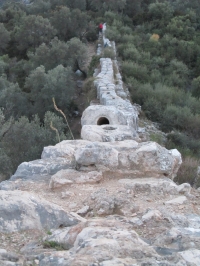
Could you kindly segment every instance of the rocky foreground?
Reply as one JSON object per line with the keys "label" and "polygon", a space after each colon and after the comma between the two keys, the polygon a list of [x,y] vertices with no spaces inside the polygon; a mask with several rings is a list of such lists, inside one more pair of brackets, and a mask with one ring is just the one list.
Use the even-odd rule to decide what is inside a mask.
{"label": "rocky foreground", "polygon": [[191,188],[189,184],[176,185],[172,180],[181,162],[180,154],[175,150],[169,151],[154,142],[146,142],[138,143],[133,140],[110,143],[90,142],[82,140],[75,141],[64,141],[57,145],[44,148],[41,160],[21,164],[15,174],[9,181],[5,181],[0,184],[0,265],[12,265],[16,266],[29,265],[54,266],[118,266],[153,265],[200,265],[200,191]]}

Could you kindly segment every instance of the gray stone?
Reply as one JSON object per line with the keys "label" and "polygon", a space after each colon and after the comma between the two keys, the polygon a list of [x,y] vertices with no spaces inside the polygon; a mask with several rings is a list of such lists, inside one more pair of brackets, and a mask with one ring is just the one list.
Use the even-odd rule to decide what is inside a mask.
{"label": "gray stone", "polygon": [[41,175],[45,176],[54,174],[60,170],[63,169],[74,168],[75,166],[75,161],[68,160],[67,158],[53,158],[55,159],[50,159],[44,160],[46,159],[37,160],[28,162],[24,162],[18,166],[17,170],[15,173],[11,178],[11,180],[15,180],[19,178],[28,179],[32,179],[33,176]]}
{"label": "gray stone", "polygon": [[187,250],[185,251],[179,252],[180,256],[187,262],[193,264],[191,265],[196,265],[196,266],[200,265],[200,250],[194,249],[189,249],[191,250]]}
{"label": "gray stone", "polygon": [[142,216],[142,220],[143,222],[147,222],[152,219],[154,219],[156,221],[161,221],[163,218],[162,213],[160,211],[156,210],[149,210],[146,214]]}
{"label": "gray stone", "polygon": [[190,184],[186,183],[184,183],[178,186],[178,192],[181,194],[187,194],[185,195],[190,194],[191,190],[191,188]]}
{"label": "gray stone", "polygon": [[62,187],[68,185],[75,183],[80,183],[84,184],[86,183],[90,184],[92,183],[96,183],[100,182],[103,177],[101,172],[94,171],[88,172],[82,172],[71,169],[65,169],[67,170],[62,170],[56,173],[56,174],[52,176],[50,182],[49,187],[53,189],[54,188]]}
{"label": "gray stone", "polygon": [[0,190],[7,190],[5,191],[13,190],[17,189],[17,184],[14,182],[6,180],[7,181],[2,181],[0,184]]}
{"label": "gray stone", "polygon": [[108,124],[111,125],[127,125],[127,120],[125,116],[114,106],[93,105],[92,105],[85,109],[85,110],[82,115],[81,122],[82,126],[87,125],[98,125],[98,122],[100,126],[102,122],[101,121],[102,118],[106,118],[108,120]]}
{"label": "gray stone", "polygon": [[91,141],[107,142],[116,141],[121,141],[129,139],[134,139],[135,137],[133,133],[128,126],[114,125],[104,125],[100,126],[96,125],[84,125],[82,128],[81,134],[81,138]]}
{"label": "gray stone", "polygon": [[181,196],[176,198],[175,198],[171,200],[165,202],[165,204],[174,205],[179,205],[184,203],[188,200],[187,199],[185,196]]}
{"label": "gray stone", "polygon": [[108,190],[105,188],[101,188],[91,194],[91,198],[92,200],[90,208],[96,213],[101,216],[104,215],[109,215],[115,213],[120,213],[123,211],[121,210],[126,204],[128,208],[129,206],[129,202],[126,194],[124,195],[117,195],[117,197],[114,193],[113,195],[108,194]]}
{"label": "gray stone", "polygon": [[149,178],[145,178],[125,179],[120,179],[118,182],[125,185],[126,186],[133,191],[134,194],[139,194],[141,193],[151,195],[149,194],[156,195],[161,195],[170,194],[177,195],[179,192],[179,186],[174,183],[171,179],[167,178],[154,178],[150,177]]}
{"label": "gray stone", "polygon": [[172,179],[175,177],[178,170],[182,162],[180,153],[176,150],[168,150],[158,144],[154,142],[137,143],[136,141],[132,140],[128,140],[121,142],[112,142],[108,143],[100,142],[94,142],[90,144],[80,148],[76,150],[75,156],[77,163],[84,166],[88,166],[93,164],[98,165],[102,165],[107,167],[111,170],[115,169],[116,172],[123,172],[123,174],[128,173],[137,176],[144,176],[148,177],[152,176],[157,177],[167,176]]}
{"label": "gray stone", "polygon": [[11,232],[23,230],[34,229],[44,229],[57,228],[60,226],[70,226],[76,224],[77,220],[72,217],[67,213],[60,207],[45,200],[33,194],[27,192],[19,191],[0,191],[0,232]]}
{"label": "gray stone", "polygon": [[75,194],[73,192],[69,191],[63,191],[65,192],[61,192],[61,198],[69,198],[74,196]]}
{"label": "gray stone", "polygon": [[82,230],[86,225],[85,221],[74,226],[63,228],[52,231],[52,234],[44,238],[43,241],[53,241],[62,246],[63,248],[68,249],[72,248],[76,239],[77,236]]}
{"label": "gray stone", "polygon": [[89,141],[83,140],[66,140],[59,143],[54,146],[50,146],[44,147],[41,157],[43,159],[49,159],[64,158],[68,159],[69,161],[73,161],[74,159],[74,154],[77,148],[83,147],[90,143]]}
{"label": "gray stone", "polygon": [[142,219],[141,221],[139,218],[135,217],[131,219],[130,218],[130,222],[135,226],[139,226],[143,225]]}
{"label": "gray stone", "polygon": [[82,216],[83,215],[84,215],[89,211],[90,207],[89,206],[85,206],[83,207],[77,211],[78,214]]}
{"label": "gray stone", "polygon": [[129,258],[123,258],[125,259],[119,258],[115,258],[115,259],[104,261],[100,263],[100,266],[124,266],[126,265],[137,266],[139,265],[135,259]]}
{"label": "gray stone", "polygon": [[118,164],[118,151],[110,146],[102,146],[101,143],[92,143],[83,148],[79,148],[76,152],[75,157],[78,164],[87,166],[92,164],[96,164],[101,165],[108,166],[111,168],[117,168]]}
{"label": "gray stone", "polygon": [[22,264],[19,260],[19,256],[15,253],[11,252],[8,252],[8,251],[4,249],[0,249],[0,266],[22,266]]}

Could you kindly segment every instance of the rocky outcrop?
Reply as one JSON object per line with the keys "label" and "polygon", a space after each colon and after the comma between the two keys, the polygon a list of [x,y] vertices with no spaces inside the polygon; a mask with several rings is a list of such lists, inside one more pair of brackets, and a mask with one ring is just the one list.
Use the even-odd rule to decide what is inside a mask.
{"label": "rocky outcrop", "polygon": [[70,169],[66,169],[68,170],[62,170],[58,172],[54,175],[51,178],[49,186],[51,189],[59,187],[61,187],[75,183],[79,183],[82,184],[86,183],[88,184],[97,183],[101,181],[103,177],[101,172],[94,171],[88,172],[87,173],[74,170]]}
{"label": "rocky outcrop", "polygon": [[37,229],[41,230],[44,229],[57,228],[61,226],[68,226],[76,224],[77,220],[68,214],[61,208],[41,198],[36,195],[26,192],[20,191],[4,191],[0,190],[0,232],[9,232],[20,231],[24,230]]}
{"label": "rocky outcrop", "polygon": [[[73,141],[65,141],[58,144],[54,147],[52,146],[45,148],[42,157],[43,159],[27,163],[22,163],[18,168],[14,176],[12,176],[11,181],[20,178],[26,179],[43,175],[51,175],[55,174],[59,171],[65,169],[79,169],[79,171],[82,171],[82,167],[88,167],[93,166],[93,171],[100,171],[104,173],[114,172],[119,175],[127,175],[130,177],[159,177],[166,176],[172,179],[174,178],[182,162],[180,153],[176,149],[168,150],[165,148],[154,142],[147,142],[139,143],[133,140],[129,140],[110,142],[90,142],[79,140],[75,140]],[[87,168],[83,171],[90,171]],[[66,170],[67,174],[70,170]],[[80,175],[83,173],[76,173]]]}
{"label": "rocky outcrop", "polygon": [[19,257],[16,253],[12,252],[8,252],[8,251],[4,249],[0,249],[0,265],[5,266],[22,266],[22,262],[21,264],[20,259]]}
{"label": "rocky outcrop", "polygon": [[102,166],[107,167],[106,171],[114,171],[117,173],[129,174],[129,176],[137,177],[138,176],[144,177],[145,176],[155,176],[159,177],[163,176],[163,175],[173,179],[177,172],[181,163],[181,155],[177,150],[173,150],[169,151],[161,146],[154,142],[141,143],[137,143],[136,141],[127,140],[122,142],[104,143],[99,143],[95,142],[85,146],[77,150],[75,154],[76,162],[80,165],[87,166],[91,165]]}
{"label": "rocky outcrop", "polygon": [[[152,210],[142,216],[143,222],[137,225],[137,229],[130,219],[122,219],[118,216],[111,216],[108,218],[101,219],[99,218],[93,219],[75,226],[69,229],[63,229],[54,231],[51,236],[45,238],[46,241],[54,241],[62,245],[67,249],[71,247],[70,254],[66,251],[54,252],[46,255],[40,259],[40,265],[52,265],[52,260],[56,266],[59,261],[63,261],[61,265],[83,266],[90,265],[96,265],[100,266],[107,265],[153,265],[198,265],[200,257],[198,239],[199,239],[198,230],[192,232],[190,229],[173,228],[159,237],[153,236],[150,243],[146,238],[140,236],[136,231],[141,232],[139,228],[148,227],[150,231],[150,226],[155,227],[164,224],[165,214],[157,210]],[[191,241],[195,241],[196,245],[195,245],[187,250],[182,251],[182,246]],[[178,219],[174,220],[174,224],[178,224]],[[189,235],[189,239],[187,241],[187,234]],[[166,248],[162,248],[163,244]],[[186,219],[188,217],[182,217]]]}
{"label": "rocky outcrop", "polygon": [[[126,225],[115,219],[94,219],[90,221],[83,225],[79,225],[71,231],[67,231],[63,232],[62,237],[58,231],[53,235],[47,239],[55,240],[59,238],[61,243],[65,245],[69,245],[69,239],[74,240],[72,252],[72,257],[66,256],[66,261],[71,265],[90,265],[95,262],[102,261],[106,263],[111,260],[116,260],[116,254],[119,259],[132,261],[136,262],[136,260],[133,260],[133,253],[135,258],[141,258],[139,259],[150,257],[148,258],[156,257],[157,255],[154,249],[144,242],[138,235],[135,231],[131,229],[131,226]],[[50,259],[47,255],[40,263],[47,263],[41,265],[50,265]],[[58,260],[60,255],[55,253],[50,256]],[[74,238],[74,232],[76,232],[76,238]],[[96,264],[99,265],[107,265],[105,264]]]}

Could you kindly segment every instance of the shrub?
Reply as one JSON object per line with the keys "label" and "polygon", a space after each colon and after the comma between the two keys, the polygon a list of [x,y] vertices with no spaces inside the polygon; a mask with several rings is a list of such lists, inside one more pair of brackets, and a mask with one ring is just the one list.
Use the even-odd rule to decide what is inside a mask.
{"label": "shrub", "polygon": [[192,84],[192,92],[195,97],[200,98],[200,76],[198,76],[198,77],[193,79]]}
{"label": "shrub", "polygon": [[106,32],[105,34],[108,39],[109,37],[109,40],[119,42],[121,38],[120,32],[119,31],[117,27],[110,27],[108,28],[107,26]]}
{"label": "shrub", "polygon": [[187,157],[183,159],[183,162],[179,169],[179,170],[175,179],[174,180],[174,181],[179,183],[180,184],[184,183],[188,183],[193,186],[197,186],[197,188],[200,184],[199,180],[197,178],[197,168],[200,164],[200,160],[198,160],[194,158],[190,157]]}
{"label": "shrub", "polygon": [[131,76],[137,79],[141,82],[143,83],[148,82],[148,71],[146,66],[144,65],[140,65],[131,61],[124,61],[122,64],[122,69],[123,75],[128,77]]}
{"label": "shrub", "polygon": [[199,141],[195,139],[191,136],[189,136],[184,133],[176,131],[173,132],[168,134],[167,136],[167,140],[166,147],[170,149],[174,148],[178,148],[183,156],[189,156],[187,155],[194,156],[200,156],[200,141]]}
{"label": "shrub", "polygon": [[121,35],[125,35],[126,34],[127,35],[132,33],[132,29],[130,27],[126,26],[123,26],[119,28],[120,33]]}
{"label": "shrub", "polygon": [[88,71],[88,76],[93,76],[94,70],[94,69],[98,67],[100,58],[100,56],[95,55],[91,57],[93,58],[92,59],[89,66]]}
{"label": "shrub", "polygon": [[151,38],[150,36],[150,41],[158,41],[160,38],[161,37],[157,34],[152,34]]}
{"label": "shrub", "polygon": [[162,78],[160,71],[156,69],[153,69],[151,72],[150,78],[150,82],[153,84],[160,82]]}
{"label": "shrub", "polygon": [[163,130],[168,132],[174,129],[183,130],[187,129],[187,126],[190,122],[190,120],[192,116],[192,114],[189,108],[187,107],[181,107],[172,105],[168,105],[166,108],[166,109],[163,114],[163,118],[162,120],[161,127]]}
{"label": "shrub", "polygon": [[135,62],[139,62],[141,60],[141,56],[139,52],[133,44],[129,44],[128,46],[123,49],[123,51],[121,51],[122,58],[125,60],[134,60]]}
{"label": "shrub", "polygon": [[63,245],[60,244],[54,241],[47,241],[47,240],[43,242],[43,248],[55,248],[57,250],[65,250],[63,246]]}
{"label": "shrub", "polygon": [[134,36],[131,34],[132,35],[126,34],[122,36],[120,42],[125,44],[129,43],[133,43],[135,39],[135,36]]}
{"label": "shrub", "polygon": [[143,106],[143,105],[147,99],[153,97],[154,93],[153,88],[150,84],[142,84],[140,83],[135,79],[131,77],[127,81],[131,82],[130,83],[130,87],[129,89],[131,92],[133,102],[135,102]]}
{"label": "shrub", "polygon": [[162,134],[160,133],[151,133],[150,136],[150,141],[153,141],[158,143],[159,144],[164,146],[165,142],[165,140]]}
{"label": "shrub", "polygon": [[86,95],[87,100],[87,104],[86,108],[90,103],[90,101],[97,98],[97,91],[94,85],[94,82],[95,78],[91,77],[89,78],[85,81],[83,88],[83,91]]}
{"label": "shrub", "polygon": [[114,51],[112,47],[106,47],[105,49],[104,47],[103,56],[104,58],[108,58],[115,59],[115,55]]}
{"label": "shrub", "polygon": [[158,101],[154,98],[148,98],[145,102],[143,106],[143,109],[148,119],[152,120],[153,121],[160,122],[162,121],[163,107],[159,101]]}
{"label": "shrub", "polygon": [[86,33],[85,38],[88,40],[86,41],[92,42],[96,41],[98,38],[97,30],[95,29],[91,29]]}
{"label": "shrub", "polygon": [[44,146],[53,145],[59,142],[55,133],[50,127],[50,123],[52,122],[53,126],[58,130],[61,140],[66,139],[66,137],[64,134],[64,130],[66,126],[63,121],[63,119],[50,112],[46,112],[44,119],[44,124],[42,125],[37,115],[30,121],[27,117],[23,116],[17,120],[11,119],[7,121],[4,120],[0,121],[0,148],[0,161],[6,163],[5,167],[0,167],[0,174],[4,174],[8,178],[11,172],[13,174],[19,164],[25,161],[29,161],[34,160],[40,158],[42,151]]}

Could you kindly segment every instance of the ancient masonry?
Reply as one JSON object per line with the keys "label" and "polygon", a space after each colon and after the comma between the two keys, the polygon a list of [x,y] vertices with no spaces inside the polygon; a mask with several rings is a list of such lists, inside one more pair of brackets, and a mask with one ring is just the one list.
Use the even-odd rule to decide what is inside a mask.
{"label": "ancient masonry", "polygon": [[[109,58],[100,58],[101,69],[94,72],[95,79],[94,83],[97,90],[98,103],[92,104],[83,112],[81,123],[82,123],[81,140],[69,140],[63,141],[54,146],[45,147],[42,154],[42,159],[29,162],[25,162],[20,165],[11,180],[18,178],[25,178],[37,175],[53,175],[60,171],[66,171],[69,176],[73,168],[73,173],[78,179],[82,172],[89,173],[94,182],[99,181],[99,176],[104,177],[113,175],[131,178],[146,177],[163,177],[174,178],[182,162],[181,155],[176,149],[168,150],[155,142],[142,142],[137,133],[139,107],[136,105],[132,105],[128,98],[128,91],[124,91],[122,78],[119,72],[117,61]],[[97,54],[100,54],[105,45],[111,48],[116,55],[115,43],[108,40],[104,35],[105,29],[105,24],[103,34],[100,36],[103,43],[98,45]],[[54,182],[53,180],[50,184],[51,188]]]}
{"label": "ancient masonry", "polygon": [[[92,141],[120,141],[128,139],[137,139],[138,117],[138,107],[131,104],[127,98],[128,94],[124,89],[121,75],[118,68],[117,60],[112,60],[109,58],[101,58],[100,61],[101,69],[100,73],[94,75],[96,78],[94,84],[97,90],[97,97],[99,101],[99,104],[91,104],[84,112],[81,119],[82,127],[81,138]],[[104,35],[105,30],[105,26],[104,24],[103,37],[103,43],[112,48],[116,55],[115,43],[108,40]],[[97,54],[100,54],[102,46],[100,43],[97,50]]]}

